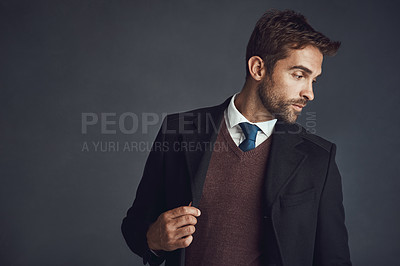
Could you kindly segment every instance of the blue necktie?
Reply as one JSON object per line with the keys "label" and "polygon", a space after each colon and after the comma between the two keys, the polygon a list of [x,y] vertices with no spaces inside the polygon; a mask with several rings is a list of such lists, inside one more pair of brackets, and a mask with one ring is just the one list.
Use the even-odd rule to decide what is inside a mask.
{"label": "blue necktie", "polygon": [[255,148],[255,144],[256,136],[258,131],[261,130],[258,126],[251,124],[247,122],[246,122],[239,123],[240,128],[241,127],[244,134],[246,138],[239,146],[240,149],[244,151],[248,151]]}

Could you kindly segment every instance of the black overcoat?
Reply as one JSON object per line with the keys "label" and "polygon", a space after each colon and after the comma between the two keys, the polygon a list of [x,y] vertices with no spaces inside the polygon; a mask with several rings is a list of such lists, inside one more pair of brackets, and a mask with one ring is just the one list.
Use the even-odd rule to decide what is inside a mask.
{"label": "black overcoat", "polygon": [[[349,252],[347,231],[345,225],[341,178],[335,159],[336,145],[314,134],[310,133],[298,124],[288,124],[278,120],[271,136],[272,140],[264,186],[265,251],[268,259],[267,265],[298,266],[328,266],[351,265]],[[177,207],[187,205],[191,202],[197,207],[201,197],[203,186],[212,152],[212,146],[216,139],[223,117],[223,113],[230,102],[232,95],[220,105],[198,109],[166,116],[158,133],[146,162],[142,178],[133,204],[122,223],[122,231],[128,245],[133,252],[144,258],[144,263],[154,261],[153,257],[147,246],[146,233],[149,225],[155,221],[161,213]],[[183,265],[185,253],[184,249],[162,253],[167,265]]]}

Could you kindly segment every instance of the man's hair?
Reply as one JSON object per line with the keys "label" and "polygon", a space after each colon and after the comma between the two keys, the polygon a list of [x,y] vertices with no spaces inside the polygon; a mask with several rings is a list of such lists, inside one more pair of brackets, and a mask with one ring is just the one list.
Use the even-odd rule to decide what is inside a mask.
{"label": "man's hair", "polygon": [[286,10],[282,11],[274,9],[270,9],[258,20],[247,45],[246,56],[246,80],[250,75],[248,65],[248,60],[253,56],[260,56],[263,60],[266,67],[267,75],[271,76],[274,68],[277,61],[286,58],[289,54],[290,49],[301,49],[308,45],[312,45],[318,48],[322,54],[331,56],[335,55],[340,46],[340,42],[331,40],[321,33],[315,30],[308,24],[307,20],[303,15],[292,10]]}

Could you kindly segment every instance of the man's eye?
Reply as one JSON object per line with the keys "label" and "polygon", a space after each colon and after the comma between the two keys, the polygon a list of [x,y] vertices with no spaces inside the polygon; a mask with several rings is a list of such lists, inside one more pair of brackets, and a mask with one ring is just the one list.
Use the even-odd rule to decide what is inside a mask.
{"label": "man's eye", "polygon": [[295,78],[300,79],[304,77],[301,75],[294,75]]}

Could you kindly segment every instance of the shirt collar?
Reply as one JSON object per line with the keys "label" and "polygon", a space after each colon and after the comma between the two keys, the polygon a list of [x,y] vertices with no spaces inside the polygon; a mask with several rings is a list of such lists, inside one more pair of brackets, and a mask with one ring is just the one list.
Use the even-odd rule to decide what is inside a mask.
{"label": "shirt collar", "polygon": [[275,125],[278,119],[274,119],[266,121],[254,123],[253,122],[249,122],[237,109],[234,103],[235,98],[238,93],[235,93],[231,99],[230,103],[227,108],[227,120],[229,128],[231,128],[237,126],[239,127],[239,123],[246,122],[257,125],[266,136],[268,137],[271,135]]}

